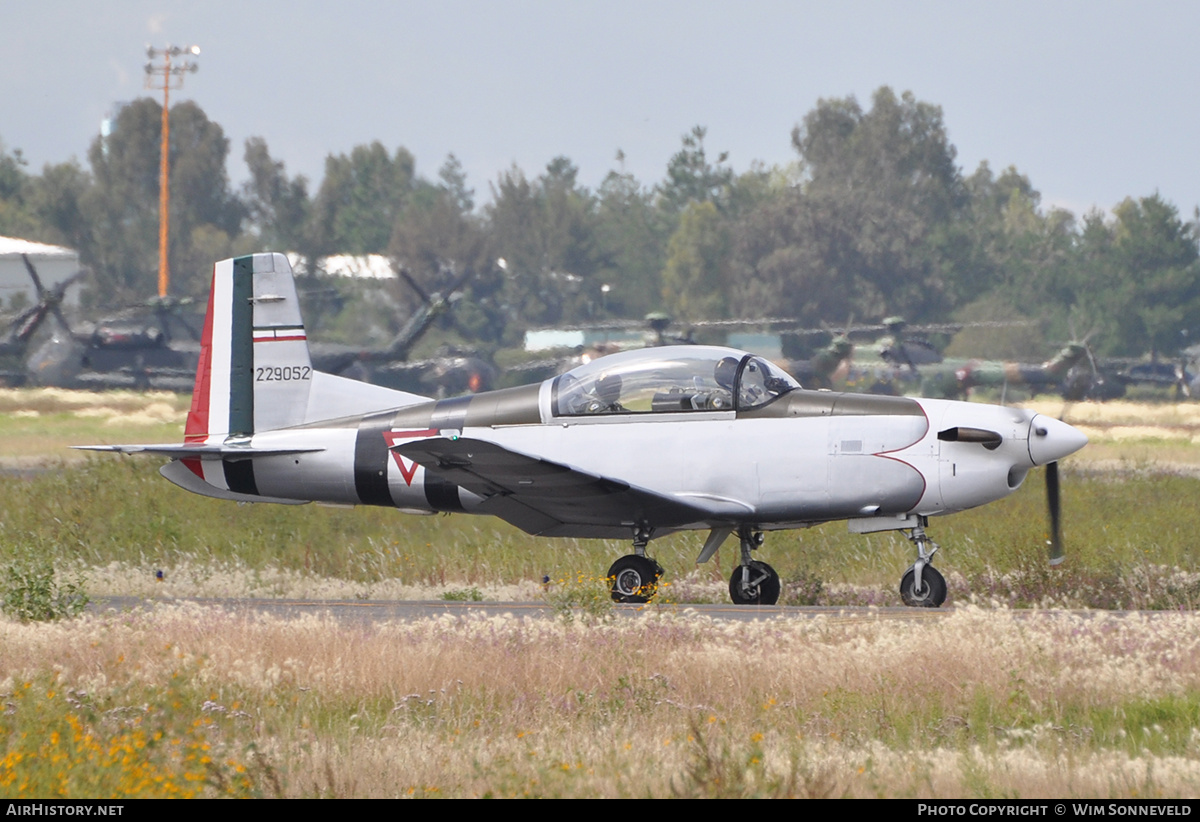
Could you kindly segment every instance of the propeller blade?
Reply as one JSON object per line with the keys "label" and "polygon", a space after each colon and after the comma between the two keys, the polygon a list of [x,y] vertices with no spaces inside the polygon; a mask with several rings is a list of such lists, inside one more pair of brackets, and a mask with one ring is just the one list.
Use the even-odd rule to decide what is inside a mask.
{"label": "propeller blade", "polygon": [[1051,462],[1046,465],[1046,478],[1047,500],[1050,521],[1051,535],[1049,543],[1050,565],[1058,565],[1065,559],[1065,555],[1062,543],[1061,526],[1061,511],[1059,475],[1057,462]]}

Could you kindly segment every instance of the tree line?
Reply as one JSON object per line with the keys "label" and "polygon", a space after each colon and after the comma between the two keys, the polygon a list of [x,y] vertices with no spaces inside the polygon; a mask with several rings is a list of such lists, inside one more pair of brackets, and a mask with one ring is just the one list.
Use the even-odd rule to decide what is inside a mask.
{"label": "tree line", "polygon": [[[222,128],[190,100],[171,108],[172,291],[179,296],[203,296],[214,259],[261,250],[295,251],[312,262],[331,254],[384,254],[433,291],[451,266],[477,272],[457,310],[459,323],[482,345],[513,344],[527,327],[627,318],[662,309],[684,321],[787,315],[814,327],[900,314],[913,323],[963,319],[1034,319],[1039,330],[1022,338],[1067,339],[1075,330],[1093,332],[1096,351],[1119,355],[1172,354],[1200,333],[1200,214],[1188,220],[1156,193],[1129,197],[1108,213],[1043,208],[1033,183],[1013,166],[996,173],[986,161],[969,174],[959,167],[939,107],[883,86],[865,108],[853,97],[820,100],[792,131],[793,162],[735,172],[726,154],[711,152],[702,126],[687,132],[659,182],[641,182],[623,168],[622,155],[595,191],[579,184],[577,166],[557,156],[536,177],[515,166],[498,173],[482,206],[456,157],[449,155],[432,180],[418,175],[412,153],[377,142],[327,157],[320,184],[289,174],[261,136],[247,140],[243,152],[249,180],[235,191],[225,170],[231,148]],[[160,106],[146,97],[121,108],[108,135],[94,139],[85,165],[73,160],[30,172],[19,151],[0,148],[0,233],[76,247],[95,278],[86,300],[101,309],[146,299],[156,291]]]}

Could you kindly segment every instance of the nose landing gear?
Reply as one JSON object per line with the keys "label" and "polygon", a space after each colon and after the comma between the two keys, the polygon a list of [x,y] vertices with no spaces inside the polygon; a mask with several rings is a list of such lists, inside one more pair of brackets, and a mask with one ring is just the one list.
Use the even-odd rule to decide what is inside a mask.
{"label": "nose landing gear", "polygon": [[[932,557],[940,547],[927,537],[924,528],[925,521],[923,516],[916,526],[911,529],[908,537],[918,548],[918,560],[903,574],[900,584],[900,594],[905,605],[912,607],[940,607],[946,599],[947,589],[945,579],[932,565]],[[932,550],[927,550],[927,546],[932,546]]]}

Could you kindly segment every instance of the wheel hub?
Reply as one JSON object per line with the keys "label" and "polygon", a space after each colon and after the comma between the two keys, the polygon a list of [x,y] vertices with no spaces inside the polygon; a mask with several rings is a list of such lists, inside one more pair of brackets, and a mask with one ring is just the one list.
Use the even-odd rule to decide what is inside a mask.
{"label": "wheel hub", "polygon": [[642,587],[642,579],[640,574],[635,570],[631,569],[627,569],[618,574],[616,581],[616,587],[622,594],[629,595],[638,594]]}

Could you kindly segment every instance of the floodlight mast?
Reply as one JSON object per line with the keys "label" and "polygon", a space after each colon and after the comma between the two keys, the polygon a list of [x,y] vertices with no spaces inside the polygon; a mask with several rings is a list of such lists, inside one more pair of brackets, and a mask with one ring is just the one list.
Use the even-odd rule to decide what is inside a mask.
{"label": "floodlight mast", "polygon": [[187,55],[199,56],[200,50],[196,45],[184,47],[168,45],[160,50],[148,45],[146,50],[147,56],[152,60],[162,57],[161,67],[148,62],[145,66],[145,88],[163,91],[160,172],[160,211],[158,297],[165,298],[168,292],[170,276],[168,256],[169,240],[169,92],[172,88],[181,89],[185,73],[198,71],[198,65],[188,60],[173,65],[172,58]]}

